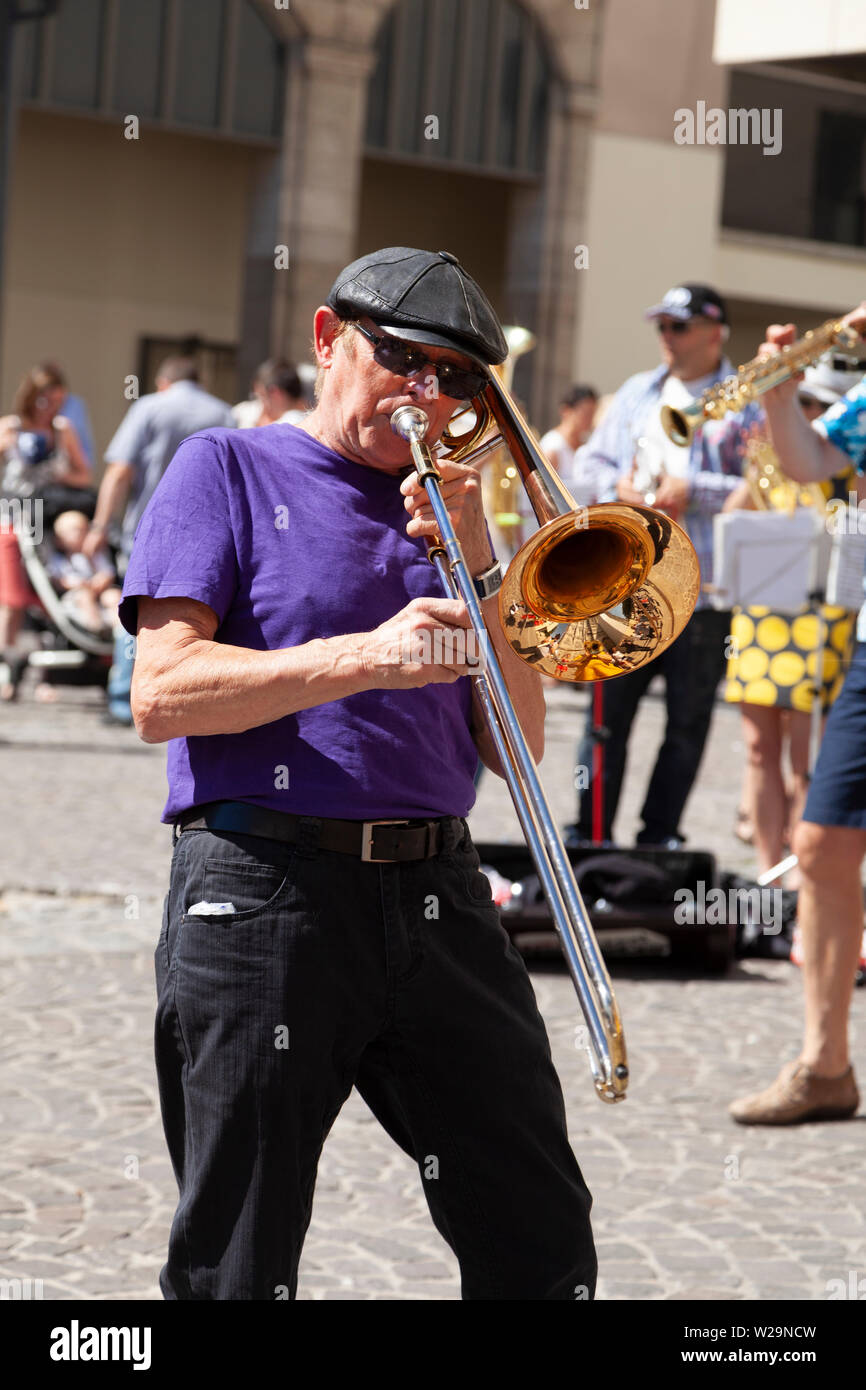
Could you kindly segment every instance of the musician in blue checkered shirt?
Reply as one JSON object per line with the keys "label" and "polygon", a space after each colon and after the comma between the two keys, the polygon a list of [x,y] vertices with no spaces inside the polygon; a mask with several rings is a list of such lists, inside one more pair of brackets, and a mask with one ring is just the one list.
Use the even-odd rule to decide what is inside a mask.
{"label": "musician in blue checkered shirt", "polygon": [[[652,505],[670,514],[687,532],[698,554],[703,588],[694,614],[678,640],[655,662],[603,686],[603,724],[611,733],[605,744],[603,783],[603,838],[610,840],[625,767],[629,733],[641,699],[655,674],[665,676],[666,730],[644,801],[638,843],[675,846],[682,842],[680,819],[697,774],[710,725],[716,689],[724,671],[731,614],[713,609],[706,588],[712,581],[713,520],[741,479],[745,432],[763,418],[760,408],[754,404],[722,421],[710,422],[694,436],[690,448],[675,445],[661,426],[661,406],[681,408],[734,371],[723,350],[729,331],[727,309],[721,297],[708,286],[686,283],[668,291],[661,303],[645,311],[660,335],[662,363],[657,369],[631,377],[617,392],[600,426],[575,459],[576,474],[600,502],[619,500],[634,505]],[[579,796],[578,816],[570,838],[592,839],[592,787]],[[577,755],[577,765],[590,778],[593,765],[593,713],[591,708]]]}
{"label": "musician in blue checkered shirt", "polygon": [[[842,689],[830,712],[803,814],[792,840],[802,879],[798,902],[798,921],[802,938],[805,1032],[799,1057],[785,1064],[776,1080],[765,1091],[739,1099],[730,1107],[733,1118],[743,1124],[787,1124],[854,1116],[860,1100],[848,1049],[848,1017],[855,974],[862,955],[863,927],[862,861],[866,852],[866,603],[858,618],[857,645]],[[866,386],[863,380],[811,425],[797,404],[797,380],[789,380],[763,396],[771,438],[784,472],[802,484],[832,477],[853,463],[857,471],[858,531],[864,522],[859,509],[866,498]],[[795,341],[794,325],[772,325],[763,349],[768,351]],[[866,301],[843,321],[866,337]]]}

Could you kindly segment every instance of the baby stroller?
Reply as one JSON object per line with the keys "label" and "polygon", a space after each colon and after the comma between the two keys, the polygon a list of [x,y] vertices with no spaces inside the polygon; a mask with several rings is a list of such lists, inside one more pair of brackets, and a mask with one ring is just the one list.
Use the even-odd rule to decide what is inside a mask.
{"label": "baby stroller", "polygon": [[[12,675],[15,685],[19,683],[28,667],[36,670],[42,684],[106,685],[112,661],[113,642],[110,634],[93,632],[76,620],[64,604],[50,572],[50,560],[58,552],[51,528],[54,519],[64,507],[57,500],[46,518],[42,535],[38,538],[29,527],[16,527],[16,537],[26,575],[40,603],[31,605],[26,614],[24,630],[36,634],[36,645],[21,659]],[[95,498],[92,493],[67,488],[66,507],[92,515]]]}

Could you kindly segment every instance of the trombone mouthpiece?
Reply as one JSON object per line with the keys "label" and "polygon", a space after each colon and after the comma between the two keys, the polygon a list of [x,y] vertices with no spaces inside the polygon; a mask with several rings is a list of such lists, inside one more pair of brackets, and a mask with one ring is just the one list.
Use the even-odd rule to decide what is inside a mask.
{"label": "trombone mouthpiece", "polygon": [[423,439],[429,426],[429,419],[425,412],[417,406],[406,405],[398,408],[391,416],[391,427],[394,432],[410,442]]}

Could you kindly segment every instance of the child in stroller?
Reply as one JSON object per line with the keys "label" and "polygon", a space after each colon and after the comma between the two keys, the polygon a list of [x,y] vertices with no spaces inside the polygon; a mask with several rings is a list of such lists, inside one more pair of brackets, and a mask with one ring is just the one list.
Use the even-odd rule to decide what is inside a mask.
{"label": "child in stroller", "polygon": [[106,549],[99,550],[91,560],[83,554],[83,545],[91,523],[83,512],[70,510],[61,513],[55,520],[53,528],[54,541],[58,549],[48,562],[48,572],[62,592],[61,605],[77,625],[89,633],[110,636],[113,630],[113,616],[119,604],[121,592],[112,560]]}

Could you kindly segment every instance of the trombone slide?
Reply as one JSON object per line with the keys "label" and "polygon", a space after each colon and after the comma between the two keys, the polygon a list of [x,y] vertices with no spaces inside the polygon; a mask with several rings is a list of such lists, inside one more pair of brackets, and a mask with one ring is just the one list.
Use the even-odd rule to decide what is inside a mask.
{"label": "trombone slide", "polygon": [[629,1075],[623,1030],[612,986],[566,853],[541,786],[538,771],[515,712],[458,539],[440,491],[441,479],[431,450],[423,441],[428,425],[427,416],[419,407],[403,406],[393,413],[392,428],[409,441],[414,464],[427,492],[439,532],[429,551],[446,593],[465,602],[483,657],[482,670],[473,678],[515,808],[544,889],[588,1029],[590,1062],[596,1093],[609,1104],[624,1099]]}

